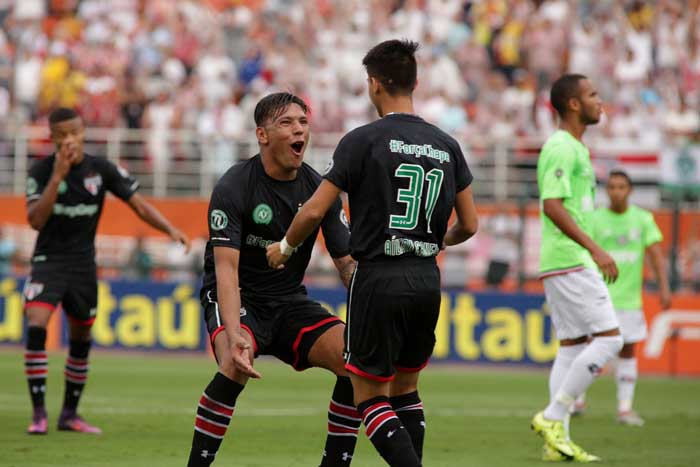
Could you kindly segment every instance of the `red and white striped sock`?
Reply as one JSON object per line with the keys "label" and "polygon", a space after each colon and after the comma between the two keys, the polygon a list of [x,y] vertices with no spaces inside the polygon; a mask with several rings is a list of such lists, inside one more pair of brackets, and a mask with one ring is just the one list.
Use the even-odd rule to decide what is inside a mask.
{"label": "red and white striped sock", "polygon": [[208,467],[213,461],[227,430],[235,409],[235,403],[244,386],[228,378],[221,373],[217,373],[206,388],[199,401],[195,422],[193,438],[188,467]]}
{"label": "red and white striped sock", "polygon": [[65,388],[62,415],[70,416],[75,414],[81,396],[87,381],[88,371],[89,366],[88,361],[88,357],[91,345],[91,341],[71,340],[69,346],[69,354],[67,358],[64,372],[65,380]]}
{"label": "red and white striped sock", "polygon": [[349,377],[338,376],[328,411],[328,432],[321,467],[327,467],[346,466],[350,464],[353,456],[361,421],[360,416],[353,404],[353,390]]}
{"label": "red and white striped sock", "polygon": [[361,413],[367,436],[380,454],[390,466],[403,467],[420,467],[421,463],[413,447],[411,437],[392,408],[387,396],[379,396],[358,404],[358,411]]}

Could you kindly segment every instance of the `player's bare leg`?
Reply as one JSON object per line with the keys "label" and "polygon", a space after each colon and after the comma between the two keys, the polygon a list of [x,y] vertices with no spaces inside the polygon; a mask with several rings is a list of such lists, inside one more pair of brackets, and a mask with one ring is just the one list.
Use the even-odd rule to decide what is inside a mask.
{"label": "player's bare leg", "polygon": [[[225,332],[219,332],[215,337],[213,345],[215,354],[218,364],[218,371],[202,394],[198,404],[192,444],[188,463],[188,467],[210,466],[213,461],[223,439],[234,412],[236,400],[249,378],[237,370],[233,363],[229,341]],[[253,348],[253,339],[248,333],[243,332],[251,348]],[[250,352],[250,361],[252,366],[254,359],[254,354]]]}
{"label": "player's bare leg", "polygon": [[635,388],[638,374],[635,343],[625,343],[620,351],[616,371],[618,409],[617,420],[622,424],[633,426],[640,426],[644,425],[644,421],[633,409],[633,404]]}
{"label": "player's bare leg", "polygon": [[423,448],[426,424],[423,409],[423,405],[418,393],[418,386],[419,372],[405,372],[397,371],[394,381],[392,381],[390,391],[390,401],[394,410],[411,437],[414,449],[419,459],[422,459]]}
{"label": "player's bare leg", "polygon": [[46,434],[48,430],[48,423],[45,405],[46,382],[48,371],[48,362],[45,348],[46,340],[46,330],[53,310],[51,306],[34,306],[27,307],[25,311],[28,325],[25,358],[25,374],[27,378],[33,410],[32,420],[26,432],[30,434]]}
{"label": "player's bare leg", "polygon": [[69,335],[69,351],[64,372],[65,376],[65,388],[63,406],[58,422],[58,430],[92,434],[101,434],[103,430],[88,423],[77,414],[77,407],[87,381],[89,352],[91,347],[91,332],[92,322],[83,322],[70,320]]}
{"label": "player's bare leg", "polygon": [[351,464],[357,439],[357,435],[361,424],[361,418],[354,405],[352,384],[344,366],[343,356],[344,336],[344,325],[337,325],[330,328],[319,337],[309,351],[308,359],[312,366],[327,369],[335,374],[337,378],[329,405],[328,416],[328,432],[320,467],[345,466]]}
{"label": "player's bare leg", "polygon": [[411,436],[402,424],[391,404],[389,399],[391,383],[387,381],[379,381],[354,374],[350,375],[352,381],[356,404],[358,411],[361,415],[366,428],[366,434],[377,450],[390,466],[403,467],[421,467],[421,462],[413,447]]}

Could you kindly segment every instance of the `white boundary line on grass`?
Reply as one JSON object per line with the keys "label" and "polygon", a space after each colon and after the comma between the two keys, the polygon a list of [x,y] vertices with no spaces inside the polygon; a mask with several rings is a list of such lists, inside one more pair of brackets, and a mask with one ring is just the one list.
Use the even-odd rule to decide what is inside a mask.
{"label": "white boundary line on grass", "polygon": [[[441,408],[437,409],[427,409],[425,414],[429,417],[480,417],[503,418],[529,418],[533,416],[536,410],[528,409],[480,409],[458,408]],[[130,407],[114,407],[85,404],[80,412],[102,415],[189,415],[194,415],[195,411],[191,408],[153,407],[139,409]],[[317,408],[268,408],[237,408],[235,417],[294,417],[317,416],[325,415],[327,411]],[[0,412],[27,412],[27,407],[5,402],[16,398],[3,395],[0,400],[5,399],[0,405]],[[660,419],[672,417],[676,417],[681,414],[657,411],[645,411],[644,417],[648,419]],[[700,419],[700,411],[695,410],[687,412],[681,415],[691,419]],[[589,417],[594,418],[600,418],[600,413]]]}

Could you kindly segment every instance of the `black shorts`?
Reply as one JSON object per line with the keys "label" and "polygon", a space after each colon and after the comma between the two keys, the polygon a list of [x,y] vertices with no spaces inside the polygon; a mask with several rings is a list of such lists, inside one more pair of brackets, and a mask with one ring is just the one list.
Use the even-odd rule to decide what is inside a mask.
{"label": "black shorts", "polygon": [[347,324],[345,334],[345,367],[349,372],[377,381],[384,382],[393,380],[395,371],[408,372],[417,372],[426,366],[435,344],[435,328],[439,314],[441,298],[439,270],[434,260],[404,258],[376,261],[359,261],[348,295]]}
{"label": "black shorts", "polygon": [[31,273],[25,284],[23,293],[25,310],[30,307],[44,307],[53,311],[61,304],[68,318],[75,323],[88,326],[93,324],[96,316],[97,306],[97,275],[94,261],[77,261],[73,263],[59,262],[40,262],[32,264]]}
{"label": "black shorts", "polygon": [[[308,359],[309,351],[318,338],[330,328],[343,323],[339,318],[305,295],[300,294],[284,297],[267,297],[263,299],[241,295],[240,326],[252,336],[255,355],[273,355],[299,371],[312,367]],[[224,329],[213,291],[204,291],[203,296],[204,317],[213,347],[214,338]]]}

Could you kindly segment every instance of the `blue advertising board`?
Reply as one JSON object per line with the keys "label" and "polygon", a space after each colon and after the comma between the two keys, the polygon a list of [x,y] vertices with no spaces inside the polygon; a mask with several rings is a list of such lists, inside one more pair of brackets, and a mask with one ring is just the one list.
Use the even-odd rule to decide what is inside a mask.
{"label": "blue advertising board", "polygon": [[[548,364],[553,360],[557,347],[543,295],[533,294],[482,292],[473,293],[462,290],[445,290],[443,294],[440,316],[436,329],[436,345],[432,361],[463,362]],[[198,284],[184,283],[161,283],[138,281],[109,280],[99,282],[97,317],[93,326],[93,336],[96,346],[107,348],[150,350],[204,350],[208,344],[198,294]],[[0,279],[0,343],[21,343],[23,338],[22,280],[11,278]],[[341,288],[310,288],[310,296],[344,319],[346,314],[346,291]]]}

